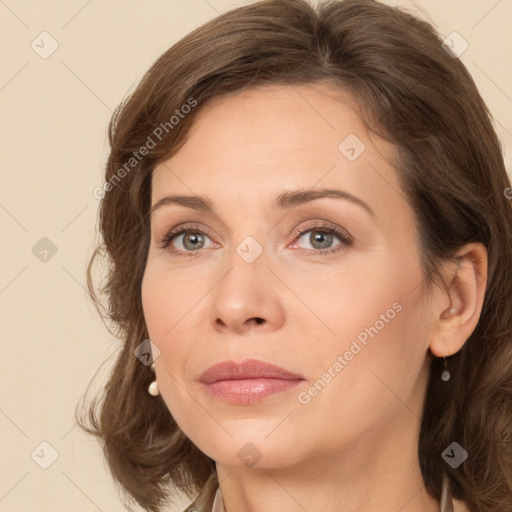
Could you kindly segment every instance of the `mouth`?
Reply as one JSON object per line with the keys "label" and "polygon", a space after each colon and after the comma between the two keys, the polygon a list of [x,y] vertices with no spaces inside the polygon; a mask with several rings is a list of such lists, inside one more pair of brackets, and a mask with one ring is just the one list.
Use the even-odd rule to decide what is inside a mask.
{"label": "mouth", "polygon": [[267,397],[276,393],[288,391],[294,388],[305,380],[303,376],[286,370],[278,366],[253,359],[249,359],[238,363],[234,361],[226,361],[211,367],[201,375],[200,380],[204,385],[207,393],[215,398],[228,403],[248,405],[262,400]]}

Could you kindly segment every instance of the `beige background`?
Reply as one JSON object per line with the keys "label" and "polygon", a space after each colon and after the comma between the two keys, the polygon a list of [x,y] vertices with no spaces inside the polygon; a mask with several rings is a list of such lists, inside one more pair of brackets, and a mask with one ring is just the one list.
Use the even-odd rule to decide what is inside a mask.
{"label": "beige background", "polygon": [[[118,342],[109,335],[84,292],[86,263],[96,240],[97,201],[91,191],[102,183],[102,168],[107,154],[106,129],[111,113],[158,55],[192,29],[232,7],[252,3],[244,0],[180,0],[126,1],[76,0],[68,1],[0,0],[1,67],[0,72],[1,157],[0,224],[3,242],[0,270],[0,306],[2,333],[2,370],[0,374],[0,512],[42,511],[65,512],[124,511],[97,444],[74,426],[73,409],[100,364],[118,348]],[[444,37],[456,30],[470,45],[461,58],[469,69],[495,117],[497,129],[506,151],[507,169],[511,169],[512,135],[512,0],[415,0],[402,0],[399,4],[435,23]],[[43,50],[40,35],[45,30],[58,42],[58,49],[45,60],[30,47],[33,40]],[[57,253],[43,263],[31,249],[45,236],[57,247]],[[38,464],[51,462],[51,448],[39,444],[47,441],[59,456],[46,470]],[[44,48],[50,49],[50,39],[45,39]]]}

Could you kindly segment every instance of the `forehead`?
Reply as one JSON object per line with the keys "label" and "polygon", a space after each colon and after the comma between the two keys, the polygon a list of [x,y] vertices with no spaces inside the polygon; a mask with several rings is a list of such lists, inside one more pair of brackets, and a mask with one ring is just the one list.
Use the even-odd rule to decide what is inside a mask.
{"label": "forehead", "polygon": [[376,210],[400,199],[397,175],[389,159],[395,155],[392,146],[374,136],[370,135],[355,110],[353,101],[347,93],[325,84],[299,86],[277,85],[253,88],[227,96],[213,98],[198,112],[184,145],[175,155],[158,166],[153,173],[152,205],[168,193],[197,194],[211,197],[215,203],[235,199],[234,195],[247,201],[269,193],[273,198],[286,189],[321,187],[340,187],[374,205]]}
{"label": "forehead", "polygon": [[211,99],[198,112],[190,136],[196,134],[201,137],[201,144],[211,150],[228,148],[233,153],[240,147],[257,147],[260,152],[271,151],[280,146],[302,152],[338,148],[336,142],[345,131],[350,130],[353,134],[358,133],[361,139],[367,138],[366,129],[353,108],[354,103],[348,94],[327,84],[316,84],[312,85],[270,85],[257,87],[232,94]]}

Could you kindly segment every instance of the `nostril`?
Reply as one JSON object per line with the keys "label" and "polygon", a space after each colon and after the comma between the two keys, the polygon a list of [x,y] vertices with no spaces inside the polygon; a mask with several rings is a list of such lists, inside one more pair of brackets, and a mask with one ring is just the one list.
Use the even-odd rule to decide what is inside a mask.
{"label": "nostril", "polygon": [[260,324],[265,321],[262,318],[256,317],[255,320],[258,324]]}

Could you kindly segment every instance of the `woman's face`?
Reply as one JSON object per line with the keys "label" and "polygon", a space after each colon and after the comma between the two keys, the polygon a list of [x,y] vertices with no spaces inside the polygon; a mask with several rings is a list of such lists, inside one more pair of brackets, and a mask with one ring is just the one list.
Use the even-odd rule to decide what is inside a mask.
{"label": "woman's face", "polygon": [[[161,396],[183,432],[208,456],[226,465],[247,465],[247,455],[261,467],[279,467],[357,449],[360,456],[372,457],[381,447],[383,439],[416,437],[428,374],[428,351],[432,330],[431,311],[421,271],[414,219],[389,160],[392,150],[381,140],[371,139],[354,111],[330,88],[318,86],[278,86],[254,88],[207,104],[198,114],[186,145],[175,155],[153,171],[152,207],[168,196],[203,197],[212,209],[167,200],[151,213],[151,242],[142,288],[143,309],[151,341],[161,350],[154,363]],[[218,394],[211,393],[215,387],[201,382],[201,376],[210,366],[229,360],[241,362],[249,358],[271,363],[303,378],[267,395],[260,393],[283,381],[261,380],[217,383]],[[165,249],[157,245],[177,226],[190,230],[174,237]],[[324,189],[339,191],[339,196],[321,196]]]}

